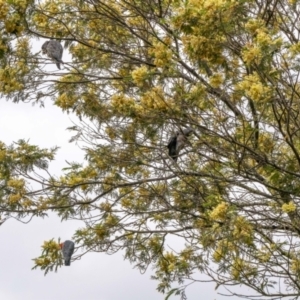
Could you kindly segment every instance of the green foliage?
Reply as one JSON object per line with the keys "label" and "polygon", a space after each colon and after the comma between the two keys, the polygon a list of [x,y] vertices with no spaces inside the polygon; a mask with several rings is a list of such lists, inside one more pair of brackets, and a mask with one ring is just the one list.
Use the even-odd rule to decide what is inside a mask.
{"label": "green foliage", "polygon": [[[150,266],[155,266],[153,278],[158,281],[158,290],[169,296],[179,293],[184,300],[186,287],[197,280],[199,271],[220,286],[246,285],[264,298],[293,297],[299,294],[299,235],[300,231],[299,208],[299,170],[300,166],[299,119],[300,87],[298,83],[300,46],[297,36],[300,6],[297,1],[237,1],[233,0],[145,1],[132,0],[44,1],[0,1],[0,94],[14,101],[31,101],[40,103],[49,98],[64,111],[76,113],[82,122],[68,129],[75,133],[71,140],[81,142],[86,152],[85,162],[68,164],[60,178],[47,174],[38,180],[43,188],[35,190],[28,187],[32,172],[37,168],[45,169],[44,161],[53,159],[55,149],[48,151],[33,147],[22,141],[17,148],[0,147],[1,210],[7,214],[16,213],[20,217],[55,211],[64,220],[81,219],[85,224],[73,234],[77,247],[87,252],[100,251],[111,254],[124,249],[127,259],[143,272]],[[32,43],[38,38],[61,40],[70,56],[61,71],[50,73],[45,65],[54,63],[38,53],[32,53]],[[168,157],[166,145],[170,136],[186,127],[195,129],[176,162]],[[47,272],[60,264],[53,247],[35,261],[35,268],[40,267]],[[275,277],[281,285],[269,287]]]}
{"label": "green foliage", "polygon": [[49,271],[53,271],[57,272],[58,268],[62,266],[63,264],[63,258],[60,249],[60,240],[57,241],[59,242],[55,242],[53,238],[49,241],[45,241],[42,247],[42,253],[40,257],[33,259],[35,266],[31,269],[41,268],[39,269],[44,270],[44,274],[46,275]]}
{"label": "green foliage", "polygon": [[32,184],[36,184],[40,181],[39,177],[32,175],[37,170],[46,170],[48,166],[48,162],[54,159],[54,156],[57,148],[49,149],[51,150],[41,149],[37,146],[28,144],[25,140],[21,140],[10,146],[6,146],[4,143],[0,142],[0,198],[1,212],[7,217],[11,216],[22,217],[26,217],[34,215],[43,216],[45,215],[45,203],[44,199],[45,191],[33,190]]}

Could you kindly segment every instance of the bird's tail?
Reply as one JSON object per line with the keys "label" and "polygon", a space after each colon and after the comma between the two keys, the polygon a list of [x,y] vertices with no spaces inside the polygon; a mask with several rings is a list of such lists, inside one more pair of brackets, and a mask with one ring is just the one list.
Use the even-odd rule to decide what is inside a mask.
{"label": "bird's tail", "polygon": [[67,258],[69,259],[65,259],[65,266],[70,266],[71,262],[71,258]]}
{"label": "bird's tail", "polygon": [[58,69],[61,69],[60,64],[63,64],[63,61],[61,60],[56,59],[56,65]]}

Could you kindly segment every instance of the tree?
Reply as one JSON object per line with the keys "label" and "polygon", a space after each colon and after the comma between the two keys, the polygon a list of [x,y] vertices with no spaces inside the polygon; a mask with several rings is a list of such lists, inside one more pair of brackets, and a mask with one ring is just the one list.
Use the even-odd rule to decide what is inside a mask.
{"label": "tree", "polygon": [[[42,1],[11,0],[0,2],[1,37],[0,52],[0,93],[13,101],[32,101],[40,103],[50,98],[63,110],[75,112],[82,121],[70,128],[74,133],[73,141],[81,142],[85,146],[86,162],[69,164],[62,178],[47,174],[41,178],[31,174],[42,161],[53,159],[55,149],[47,151],[23,142],[25,152],[34,147],[34,155],[21,162],[1,155],[1,210],[7,215],[22,217],[43,214],[50,210],[56,211],[63,219],[81,219],[85,225],[73,234],[78,249],[110,253],[125,250],[126,258],[144,272],[150,265],[154,267],[159,292],[180,294],[184,298],[187,284],[198,281],[197,272],[205,274],[219,286],[229,287],[241,284],[249,287],[262,299],[297,298],[300,294],[299,210],[300,146],[299,139],[300,87],[298,82],[300,50],[298,21],[300,12],[298,1],[276,0],[261,1],[209,0],[136,0]],[[70,59],[64,59],[64,70],[49,73],[44,64],[53,62],[30,49],[34,38],[61,40],[69,51]],[[45,241],[43,254],[35,260],[35,266],[48,271],[62,264],[57,241]],[[167,154],[168,137],[188,127],[194,128],[193,134],[175,162]],[[31,192],[26,184],[31,180],[41,184],[41,188]],[[12,155],[19,150],[1,146],[11,151]]]}

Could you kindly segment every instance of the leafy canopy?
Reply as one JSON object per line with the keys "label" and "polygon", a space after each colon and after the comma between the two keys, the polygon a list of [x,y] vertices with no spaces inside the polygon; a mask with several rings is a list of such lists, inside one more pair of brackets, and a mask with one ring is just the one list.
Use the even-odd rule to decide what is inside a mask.
{"label": "leafy canopy", "polygon": [[[205,274],[219,286],[246,285],[263,298],[299,297],[300,257],[299,241],[300,229],[299,209],[300,177],[300,105],[299,64],[300,58],[299,25],[300,3],[295,0],[217,0],[89,0],[85,1],[69,0],[34,1],[26,0],[0,0],[0,94],[13,101],[42,102],[51,98],[63,111],[74,112],[80,119],[79,124],[70,128],[74,133],[73,141],[82,142],[86,153],[86,162],[69,164],[63,176],[35,173],[37,169],[47,169],[47,161],[54,159],[55,149],[45,151],[22,140],[15,146],[0,145],[1,211],[3,216],[22,218],[45,214],[49,210],[56,211],[64,220],[79,219],[84,223],[73,235],[78,249],[110,253],[125,251],[125,257],[143,273],[151,264],[155,271],[153,278],[158,281],[158,290],[170,296],[177,292],[184,300],[186,284],[198,281],[199,272]],[[49,71],[48,65],[55,66],[52,60],[32,51],[36,38],[60,40],[65,47],[63,71]],[[168,157],[166,147],[170,135],[191,126],[195,132],[189,139],[176,163]],[[61,265],[58,243],[51,239],[43,245],[43,254],[35,260],[35,266],[50,271]],[[36,190],[31,188],[31,181],[42,186]]]}

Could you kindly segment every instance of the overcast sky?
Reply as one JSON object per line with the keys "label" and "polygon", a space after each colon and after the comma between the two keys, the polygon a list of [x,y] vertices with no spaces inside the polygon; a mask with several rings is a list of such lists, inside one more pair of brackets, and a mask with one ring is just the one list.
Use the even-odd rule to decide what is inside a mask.
{"label": "overcast sky", "polygon": [[[28,224],[23,224],[13,219],[6,221],[0,228],[0,299],[7,300],[138,300],[161,300],[166,297],[156,291],[157,282],[150,279],[151,270],[142,276],[128,261],[124,261],[122,253],[111,256],[101,253],[94,253],[86,255],[82,259],[71,264],[71,267],[61,267],[57,273],[49,273],[45,276],[41,270],[31,270],[33,263],[32,259],[40,255],[40,248],[45,240],[61,237],[62,240],[71,239],[74,232],[82,223],[73,221],[62,222],[54,214],[44,219],[35,218]],[[65,161],[82,161],[83,153],[73,144],[67,143],[72,134],[65,129],[72,125],[72,120],[77,121],[76,117],[63,113],[49,101],[45,103],[45,108],[22,103],[16,104],[0,98],[0,141],[9,144],[20,139],[29,139],[31,144],[49,148],[55,146],[62,147],[58,152],[56,161],[51,164],[51,170],[59,174],[62,167],[66,166]],[[216,294],[213,284],[194,284],[187,290],[188,300],[215,300],[226,299]],[[169,300],[180,298],[173,296]]]}

